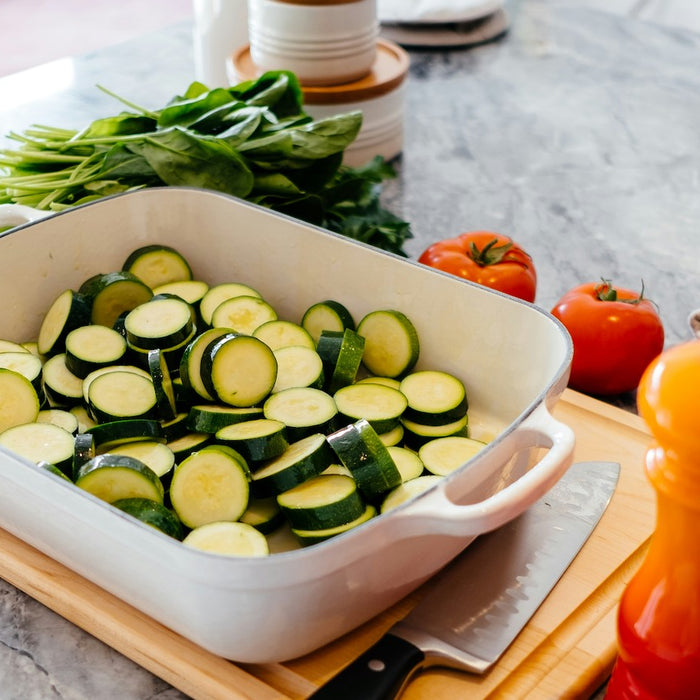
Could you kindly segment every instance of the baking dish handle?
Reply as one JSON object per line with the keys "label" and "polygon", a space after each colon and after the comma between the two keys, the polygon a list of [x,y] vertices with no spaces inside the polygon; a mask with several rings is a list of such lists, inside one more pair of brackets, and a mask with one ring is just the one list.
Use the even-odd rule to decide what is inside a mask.
{"label": "baking dish handle", "polygon": [[409,527],[415,535],[414,526],[423,534],[427,532],[463,536],[476,536],[498,528],[519,515],[532,505],[552,487],[570,466],[573,460],[575,437],[571,428],[553,418],[543,403],[509,435],[494,447],[489,459],[505,464],[515,453],[525,449],[540,447],[549,448],[542,458],[525,473],[511,484],[482,501],[472,504],[460,505],[453,502],[448,496],[450,486],[447,482],[395,513],[405,516],[399,525],[403,537],[407,535],[405,528]]}
{"label": "baking dish handle", "polygon": [[0,206],[0,232],[18,226],[43,218],[53,213],[49,211],[44,211],[23,205],[15,204],[4,204]]}

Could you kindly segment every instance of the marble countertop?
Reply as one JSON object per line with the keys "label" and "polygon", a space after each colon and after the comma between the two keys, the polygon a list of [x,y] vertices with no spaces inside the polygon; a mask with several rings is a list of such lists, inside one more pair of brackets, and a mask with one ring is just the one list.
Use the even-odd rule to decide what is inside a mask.
{"label": "marble countertop", "polygon": [[[539,272],[537,303],[548,309],[573,285],[609,277],[619,286],[639,289],[643,279],[646,295],[658,303],[670,345],[689,339],[688,313],[700,305],[700,81],[700,34],[656,26],[562,2],[524,0],[508,5],[511,27],[505,38],[469,50],[410,50],[411,68],[407,84],[404,152],[396,164],[398,178],[384,186],[384,205],[411,223],[414,237],[405,248],[414,258],[433,241],[472,229],[489,229],[509,234],[531,252]],[[76,59],[66,59],[0,79],[0,135],[38,123],[78,128],[119,108],[112,98],[95,88],[98,83],[144,106],[158,107],[194,80],[191,26],[175,25],[171,29]],[[4,582],[0,580],[0,696],[4,700],[57,697],[73,700],[120,697],[125,699],[182,698],[181,693]]]}

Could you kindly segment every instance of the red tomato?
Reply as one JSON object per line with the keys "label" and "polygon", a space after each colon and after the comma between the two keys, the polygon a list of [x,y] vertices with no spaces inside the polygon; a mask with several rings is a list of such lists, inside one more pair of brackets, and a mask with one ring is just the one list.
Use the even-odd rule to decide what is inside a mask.
{"label": "red tomato", "polygon": [[419,262],[432,267],[534,303],[536,292],[536,271],[531,257],[508,236],[486,231],[465,232],[455,238],[448,239],[434,243],[421,254]]}
{"label": "red tomato", "polygon": [[600,395],[612,395],[635,390],[645,369],[664,349],[664,329],[655,305],[641,294],[625,289],[615,289],[607,279],[599,283],[588,283],[573,288],[558,301],[551,313],[563,323],[572,337],[574,351],[569,386],[585,393]]}

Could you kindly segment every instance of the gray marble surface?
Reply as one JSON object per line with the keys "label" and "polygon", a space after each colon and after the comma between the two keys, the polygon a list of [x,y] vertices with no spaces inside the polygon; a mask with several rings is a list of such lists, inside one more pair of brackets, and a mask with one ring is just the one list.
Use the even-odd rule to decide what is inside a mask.
{"label": "gray marble surface", "polygon": [[[510,234],[532,254],[539,272],[538,303],[548,309],[572,285],[605,277],[637,290],[644,279],[646,294],[659,304],[669,345],[688,339],[687,314],[700,305],[700,37],[685,30],[665,28],[563,2],[525,0],[509,3],[510,32],[500,41],[468,50],[412,51],[407,93],[405,151],[396,164],[399,177],[384,188],[385,205],[410,222],[415,236],[406,249],[415,257],[432,241],[482,227]],[[59,61],[0,80],[0,135],[38,122],[75,128],[120,107],[95,87],[98,83],[145,106],[157,107],[193,80],[191,27],[179,24],[172,29],[74,60]],[[176,690],[0,580],[0,700],[111,698],[181,698]]]}

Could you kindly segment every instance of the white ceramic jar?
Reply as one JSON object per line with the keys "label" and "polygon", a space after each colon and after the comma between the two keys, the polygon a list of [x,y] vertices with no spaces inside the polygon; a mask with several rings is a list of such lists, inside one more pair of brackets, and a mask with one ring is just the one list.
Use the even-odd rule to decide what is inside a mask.
{"label": "white ceramic jar", "polygon": [[[405,85],[409,67],[409,58],[407,53],[395,43],[381,39],[376,42],[376,58],[369,74],[357,81],[333,86],[302,86],[305,111],[316,120],[342,113],[359,110],[363,113],[363,122],[359,134],[345,151],[344,163],[353,167],[365,164],[378,154],[388,160],[399,155],[403,148],[404,122]],[[229,80],[234,83],[256,78],[263,71],[253,62],[249,47],[244,47],[234,54],[229,64]]]}
{"label": "white ceramic jar", "polygon": [[376,0],[249,0],[248,30],[252,60],[262,70],[290,70],[296,74],[302,85],[332,85],[350,82],[361,78],[370,72],[376,56],[376,43],[379,31],[376,6]]}

